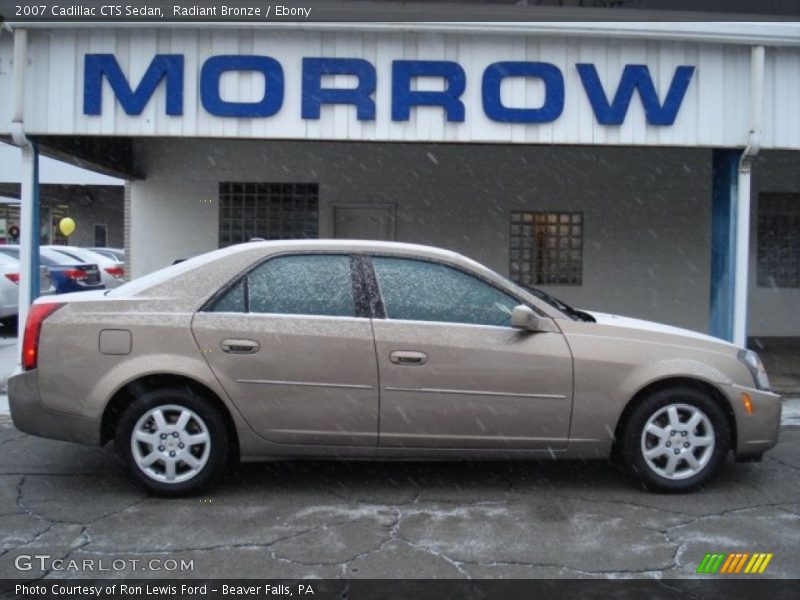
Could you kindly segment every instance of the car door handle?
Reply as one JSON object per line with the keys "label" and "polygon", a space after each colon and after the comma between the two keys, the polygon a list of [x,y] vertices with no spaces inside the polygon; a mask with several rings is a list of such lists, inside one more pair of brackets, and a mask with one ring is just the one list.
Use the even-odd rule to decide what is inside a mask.
{"label": "car door handle", "polygon": [[407,365],[411,366],[418,365],[424,365],[427,361],[428,357],[424,352],[410,351],[394,351],[390,353],[390,359],[392,363],[400,365]]}
{"label": "car door handle", "polygon": [[253,340],[241,339],[224,339],[221,344],[222,350],[227,353],[236,354],[252,354],[259,351],[260,347],[259,343]]}

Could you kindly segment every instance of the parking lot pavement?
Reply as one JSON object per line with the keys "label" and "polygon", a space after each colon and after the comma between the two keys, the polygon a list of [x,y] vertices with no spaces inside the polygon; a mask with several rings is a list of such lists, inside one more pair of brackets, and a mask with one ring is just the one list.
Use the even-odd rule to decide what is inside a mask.
{"label": "parking lot pavement", "polygon": [[[716,479],[700,492],[683,495],[658,495],[639,490],[605,462],[435,463],[348,462],[289,462],[245,465],[231,473],[221,486],[201,498],[167,500],[148,497],[130,485],[111,450],[45,440],[21,434],[8,421],[0,425],[0,577],[180,576],[185,577],[387,577],[691,577],[707,552],[773,552],[766,576],[798,577],[800,568],[800,426],[783,426],[780,444],[758,464],[736,464],[730,461]],[[35,554],[94,561],[95,568],[116,566],[122,569],[102,572],[42,570],[35,561],[27,572],[15,569],[16,557]],[[193,570],[168,572],[140,569],[165,565],[165,559],[193,561]]]}
{"label": "parking lot pavement", "polygon": [[[17,347],[18,341],[15,333],[9,333],[5,331],[0,326],[0,395],[6,394],[6,384],[8,376],[13,372],[17,365],[18,358]],[[7,412],[7,403],[5,406],[0,398],[0,414]]]}

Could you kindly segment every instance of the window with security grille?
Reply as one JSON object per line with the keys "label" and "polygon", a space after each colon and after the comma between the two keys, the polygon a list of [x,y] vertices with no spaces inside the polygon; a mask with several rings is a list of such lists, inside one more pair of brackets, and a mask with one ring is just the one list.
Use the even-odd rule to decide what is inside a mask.
{"label": "window with security grille", "polygon": [[583,214],[579,212],[531,212],[513,211],[511,215],[510,278],[523,285],[582,285]]}
{"label": "window with security grille", "polygon": [[757,284],[762,287],[776,287],[795,288],[800,287],[800,193],[761,193],[758,199],[757,234]]}
{"label": "window with security grille", "polygon": [[253,238],[262,238],[267,240],[284,239],[300,239],[317,238],[319,234],[319,189],[317,183],[267,183],[221,182],[219,186],[219,242],[221,247],[249,241]]}

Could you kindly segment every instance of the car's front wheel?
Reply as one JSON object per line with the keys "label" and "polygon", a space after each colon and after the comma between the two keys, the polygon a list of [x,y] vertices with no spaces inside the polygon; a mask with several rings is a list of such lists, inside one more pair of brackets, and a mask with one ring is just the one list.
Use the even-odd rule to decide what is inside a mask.
{"label": "car's front wheel", "polygon": [[630,415],[621,440],[623,460],[630,473],[647,488],[663,492],[683,492],[692,490],[710,479],[724,461],[730,448],[731,438],[727,419],[718,403],[710,398],[701,390],[689,387],[657,390],[636,406]]}
{"label": "car's front wheel", "polygon": [[223,417],[216,408],[203,398],[185,389],[161,389],[145,393],[130,404],[121,416],[115,438],[116,447],[136,482],[150,492],[161,496],[175,496],[193,493],[205,487],[223,473],[228,460],[229,438]]}

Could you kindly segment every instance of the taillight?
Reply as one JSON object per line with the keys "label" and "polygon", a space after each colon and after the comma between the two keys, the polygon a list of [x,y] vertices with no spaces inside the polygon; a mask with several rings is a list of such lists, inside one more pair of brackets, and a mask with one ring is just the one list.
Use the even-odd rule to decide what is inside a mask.
{"label": "taillight", "polygon": [[39,344],[41,329],[44,320],[58,309],[64,305],[61,303],[43,303],[31,305],[28,314],[24,332],[22,355],[22,367],[25,371],[37,368]]}
{"label": "taillight", "polygon": [[79,281],[85,280],[88,276],[86,272],[82,270],[78,269],[65,269],[63,272],[66,277]]}
{"label": "taillight", "polygon": [[4,275],[6,276],[6,278],[10,280],[12,282],[18,285],[19,283],[19,274],[17,273],[8,273]]}
{"label": "taillight", "polygon": [[124,277],[125,272],[123,267],[108,267],[104,270],[109,274],[120,279]]}

